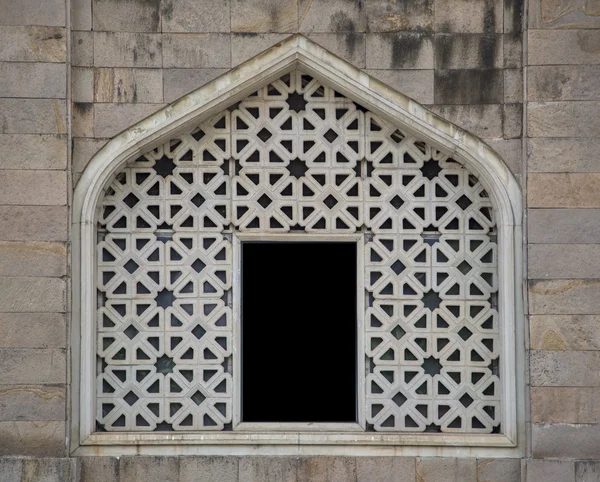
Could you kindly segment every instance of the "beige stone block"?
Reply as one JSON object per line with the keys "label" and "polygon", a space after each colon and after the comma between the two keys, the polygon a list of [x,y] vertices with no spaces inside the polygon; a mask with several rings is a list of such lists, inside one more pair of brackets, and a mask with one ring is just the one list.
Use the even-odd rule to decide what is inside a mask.
{"label": "beige stone block", "polygon": [[415,482],[416,459],[412,457],[400,457],[396,456],[390,457],[356,457],[356,482]]}
{"label": "beige stone block", "polygon": [[[558,424],[532,424],[532,448],[534,457],[586,459],[596,459],[600,451],[600,425]],[[561,482],[570,482],[574,479],[554,479]],[[549,482],[549,478],[536,479],[545,482]],[[560,474],[556,467],[553,472]],[[564,461],[565,465],[572,462]],[[529,476],[526,482],[531,482]],[[565,473],[571,474],[570,470]]]}
{"label": "beige stone block", "polygon": [[89,103],[94,101],[94,72],[92,68],[73,67],[71,71],[71,85],[72,89],[71,93],[73,102],[82,103]]}
{"label": "beige stone block", "polygon": [[600,372],[597,368],[600,362],[600,351],[557,351],[531,350],[530,355],[531,386],[550,386],[595,387],[600,386]]}
{"label": "beige stone block", "polygon": [[531,414],[532,422],[536,423],[540,422],[563,423],[586,423],[591,424],[600,422],[600,388],[572,387],[532,387],[530,392],[531,400]]}
{"label": "beige stone block", "polygon": [[120,32],[160,32],[161,18],[160,14],[161,4],[160,0],[131,1],[113,0],[92,0],[93,30],[97,31]]}
{"label": "beige stone block", "polygon": [[512,34],[504,34],[503,39],[504,68],[511,69],[523,68],[523,40],[520,32]]}
{"label": "beige stone block", "polygon": [[504,102],[504,75],[502,70],[496,69],[455,69],[445,70],[437,69],[435,72],[435,104],[500,104]]}
{"label": "beige stone block", "polygon": [[93,156],[107,143],[107,139],[74,139],[74,143],[72,159],[72,164],[73,172],[78,173],[82,173]]}
{"label": "beige stone block", "polygon": [[11,455],[42,457],[53,457],[62,456],[66,455],[65,444],[66,429],[64,421],[8,421],[6,422],[0,422],[0,456]]}
{"label": "beige stone block", "polygon": [[94,65],[94,32],[83,32],[75,31],[72,32],[71,55],[72,66],[90,67]]}
{"label": "beige stone block", "polygon": [[527,482],[575,482],[574,473],[574,464],[572,461],[542,460],[531,459],[527,461]]}
{"label": "beige stone block", "polygon": [[66,106],[64,100],[52,99],[24,99],[6,98],[0,100],[0,133],[49,134],[66,134]]}
{"label": "beige stone block", "polygon": [[270,457],[264,456],[260,457],[243,457],[239,459],[239,480],[246,482],[296,482],[296,475],[298,463],[298,459],[294,457]]}
{"label": "beige stone block", "polygon": [[523,94],[523,79],[522,70],[518,69],[506,69],[504,72],[504,103],[520,103],[524,101]]}
{"label": "beige stone block", "polygon": [[66,382],[66,354],[64,349],[0,349],[0,385],[7,384],[57,384]]}
{"label": "beige stone block", "polygon": [[163,38],[164,68],[229,68],[231,64],[230,34],[225,34],[215,33],[213,34],[166,34]]}
{"label": "beige stone block", "polygon": [[0,96],[5,97],[40,98],[60,98],[64,99],[66,96],[66,64],[50,63],[0,62]]}
{"label": "beige stone block", "polygon": [[0,172],[0,205],[66,205],[67,201],[67,177],[65,171],[23,170],[5,170]]}
{"label": "beige stone block", "polygon": [[229,456],[222,457],[222,456],[195,456],[193,457],[180,457],[180,474],[179,482],[238,482],[238,458]]}
{"label": "beige stone block", "polygon": [[128,128],[152,114],[163,108],[164,104],[96,104],[94,111],[94,132],[97,137],[111,137]]}
{"label": "beige stone block", "polygon": [[553,65],[551,66],[533,66],[528,69],[528,100],[533,101],[555,101],[578,100],[600,100],[600,65],[581,65],[575,66]]}
{"label": "beige stone block", "polygon": [[469,132],[483,138],[500,138],[503,136],[502,117],[502,105],[496,104],[481,104],[479,105],[432,105],[428,108],[441,117]]}
{"label": "beige stone block", "polygon": [[529,65],[592,64],[600,64],[600,30],[528,30],[528,57]]}
{"label": "beige stone block", "polygon": [[12,26],[10,27],[3,27],[0,31],[0,61],[39,62],[57,62],[62,63],[66,62],[66,44],[65,29],[60,27],[23,26],[23,27]]}
{"label": "beige stone block", "polygon": [[94,137],[94,103],[81,103],[77,102],[73,104],[71,113],[72,117],[72,133],[73,137]]}
{"label": "beige stone block", "polygon": [[531,173],[528,178],[528,198],[529,208],[600,208],[600,174],[594,173]]}
{"label": "beige stone block", "polygon": [[503,31],[503,3],[501,0],[483,1],[461,0],[435,0],[435,32],[481,33],[491,33],[495,32],[500,33]]}
{"label": "beige stone block", "polygon": [[78,458],[80,469],[80,477],[78,482],[96,482],[100,481],[105,482],[119,482],[119,459],[114,457],[101,457],[91,456],[89,457],[82,457]]}
{"label": "beige stone block", "polygon": [[347,33],[366,32],[367,18],[366,11],[362,3],[358,2],[348,2],[345,0],[298,0],[299,6],[299,31],[303,33]]}
{"label": "beige stone block", "polygon": [[179,482],[179,458],[175,457],[150,456],[126,456],[120,458],[119,462],[120,466],[120,480],[125,481],[169,482]]}
{"label": "beige stone block", "polygon": [[365,35],[360,33],[348,33],[332,34],[317,33],[308,35],[309,38],[326,49],[360,69],[365,67]]}
{"label": "beige stone block", "polygon": [[68,210],[65,206],[0,206],[0,241],[67,241],[67,234]]}
{"label": "beige stone block", "polygon": [[94,32],[94,65],[97,67],[162,67],[163,60],[162,41],[160,34],[120,32]]}
{"label": "beige stone block", "polygon": [[28,459],[24,461],[23,470],[23,477],[22,482],[43,482],[68,481],[73,480],[76,471],[75,466],[76,460],[69,458],[61,458],[63,459],[53,458],[41,459]]}
{"label": "beige stone block", "polygon": [[9,0],[0,0],[0,10],[2,14],[0,17],[0,25],[14,26],[29,25],[60,26],[65,26],[65,3],[61,0],[48,0],[41,2],[34,0],[19,0],[18,2]]}
{"label": "beige stone block", "polygon": [[374,69],[433,69],[433,63],[434,57],[432,36],[423,34],[387,33],[381,34],[371,34],[367,35],[366,47],[366,67]]}
{"label": "beige stone block", "polygon": [[62,279],[54,278],[20,277],[7,277],[5,278],[0,278],[0,293],[2,293],[0,300],[0,312],[12,313],[55,312],[65,312],[65,283]]}
{"label": "beige stone block", "polygon": [[41,135],[19,134],[0,134],[0,169],[65,169],[67,164],[67,140],[65,135]]}
{"label": "beige stone block", "polygon": [[66,321],[64,313],[0,313],[0,348],[62,348],[66,347]]}
{"label": "beige stone block", "polygon": [[522,137],[523,115],[523,104],[504,104],[503,109],[503,130],[505,139],[513,139]]}
{"label": "beige stone block", "polygon": [[93,101],[104,103],[163,103],[163,74],[161,69],[98,68],[94,69],[93,92]]}
{"label": "beige stone block", "polygon": [[503,139],[495,140],[491,139],[486,141],[489,146],[498,153],[508,167],[518,180],[522,171],[522,143],[520,139]]}
{"label": "beige stone block", "polygon": [[374,77],[407,96],[422,104],[432,104],[434,101],[434,70],[393,70],[369,69],[365,71]]}
{"label": "beige stone block", "polygon": [[166,69],[163,71],[164,79],[164,102],[171,103],[183,96],[199,88],[210,81],[227,72],[228,69]]}
{"label": "beige stone block", "polygon": [[521,459],[477,459],[477,482],[521,482]]}
{"label": "beige stone block", "polygon": [[531,209],[528,213],[528,235],[530,243],[554,243],[558,244],[585,243],[597,243],[600,236],[600,210],[594,209]]}
{"label": "beige stone block", "polygon": [[429,32],[433,31],[434,21],[434,0],[419,0],[408,2],[391,2],[388,0],[369,0],[366,4],[367,19],[369,32],[393,32],[416,31],[424,31]]}
{"label": "beige stone block", "polygon": [[0,421],[23,420],[65,420],[65,386],[61,385],[0,385]]}
{"label": "beige stone block", "polygon": [[548,138],[536,139],[528,139],[527,147],[528,149],[528,169],[532,172],[600,172],[600,164],[597,157],[600,150],[600,139],[596,138]]}
{"label": "beige stone block", "polygon": [[235,33],[231,35],[231,60],[232,66],[236,66],[260,53],[287,38],[287,34],[271,33],[258,34],[256,33]]}
{"label": "beige stone block", "polygon": [[498,69],[503,68],[504,64],[503,59],[504,54],[503,47],[503,36],[499,34],[435,34],[435,65],[436,69]]}
{"label": "beige stone block", "polygon": [[[583,279],[600,277],[600,245],[588,244],[579,245],[575,244],[530,244],[528,261],[529,273],[529,279]],[[547,189],[552,189],[553,185],[548,185]]]}
{"label": "beige stone block", "polygon": [[231,4],[231,32],[245,32],[266,33],[270,32],[283,33],[293,33],[297,31],[298,27],[298,0],[234,0]]}
{"label": "beige stone block", "polygon": [[71,30],[92,30],[92,0],[70,0],[71,8]]}
{"label": "beige stone block", "polygon": [[201,2],[194,0],[166,0],[163,5],[162,14],[162,32],[168,32],[189,33],[212,32],[230,32],[230,7],[231,0],[204,0]]}
{"label": "beige stone block", "polygon": [[530,137],[600,137],[600,101],[574,101],[568,102],[528,103],[528,133]]}
{"label": "beige stone block", "polygon": [[11,458],[8,457],[0,459],[0,477],[1,475],[0,481],[5,482],[22,482],[22,471],[24,459],[22,458]]}
{"label": "beige stone block", "polygon": [[596,314],[600,313],[600,280],[570,280],[555,280],[531,281],[529,285],[530,314]]}
{"label": "beige stone block", "polygon": [[62,243],[28,242],[0,242],[0,276],[24,276],[59,277],[67,275],[67,252],[66,245]]}
{"label": "beige stone block", "polygon": [[309,482],[317,480],[325,480],[329,482],[347,482],[356,480],[356,461],[355,457],[301,457],[298,461],[296,482]]}
{"label": "beige stone block", "polygon": [[585,482],[595,482],[600,481],[600,462],[596,461],[575,461],[575,480]]}
{"label": "beige stone block", "polygon": [[[530,343],[532,349],[545,350],[600,350],[600,316],[592,315],[531,315],[530,320]],[[568,246],[561,244],[563,252],[568,251]]]}
{"label": "beige stone block", "polygon": [[583,29],[590,28],[600,28],[600,17],[598,14],[598,5],[596,1],[574,2],[564,2],[553,0],[530,0],[528,9],[529,27],[533,29],[552,29],[579,28]]}
{"label": "beige stone block", "polygon": [[477,482],[477,463],[476,459],[467,459],[426,457],[428,458],[417,458],[416,472],[417,480],[421,480],[429,482]]}

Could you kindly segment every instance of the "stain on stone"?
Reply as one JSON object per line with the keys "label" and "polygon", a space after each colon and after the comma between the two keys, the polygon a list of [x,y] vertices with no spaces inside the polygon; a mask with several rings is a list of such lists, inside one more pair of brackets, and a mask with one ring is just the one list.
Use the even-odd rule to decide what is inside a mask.
{"label": "stain on stone", "polygon": [[598,37],[595,31],[578,31],[577,34],[577,42],[582,51],[595,54],[600,53],[600,42],[598,42]]}
{"label": "stain on stone", "polygon": [[91,112],[93,108],[93,103],[88,103],[74,102],[73,105],[74,109],[83,114],[86,114]]}
{"label": "stain on stone", "polygon": [[415,65],[417,61],[424,43],[428,37],[418,34],[408,34],[406,35],[397,35],[392,37],[392,54],[391,59],[392,67],[397,68],[408,68]]}
{"label": "stain on stone", "polygon": [[166,0],[163,7],[162,13],[165,20],[172,20],[173,16],[173,8],[174,8],[172,0]]}
{"label": "stain on stone", "polygon": [[505,17],[505,21],[508,13],[509,17],[509,28],[505,28],[505,32],[521,32],[522,27],[522,23],[524,4],[524,0],[504,0]]}
{"label": "stain on stone", "polygon": [[503,70],[490,70],[466,69],[464,70],[436,70],[434,77],[435,102],[441,104],[477,104],[502,103],[503,99]]}
{"label": "stain on stone", "polygon": [[483,21],[483,33],[494,33],[496,28],[495,21],[495,0],[485,0],[484,12]]}
{"label": "stain on stone", "polygon": [[494,63],[498,52],[499,44],[497,36],[492,35],[490,36],[482,36],[479,40],[479,56],[481,60],[481,66],[486,69],[494,68]]}
{"label": "stain on stone", "polygon": [[236,34],[235,35],[240,37],[247,38],[254,38],[259,36],[260,35],[259,33],[249,32],[236,32]]}
{"label": "stain on stone", "polygon": [[349,32],[354,32],[356,29],[355,25],[351,18],[343,11],[339,11],[333,15],[332,15],[330,24],[332,30],[338,33]]}

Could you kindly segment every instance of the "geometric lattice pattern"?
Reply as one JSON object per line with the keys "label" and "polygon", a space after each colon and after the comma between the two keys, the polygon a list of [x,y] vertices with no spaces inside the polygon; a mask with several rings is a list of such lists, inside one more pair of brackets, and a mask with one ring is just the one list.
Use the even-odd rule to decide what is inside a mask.
{"label": "geometric lattice pattern", "polygon": [[496,229],[490,198],[477,178],[456,161],[309,76],[295,70],[218,115],[127,164],[106,190],[99,216],[97,254],[98,326],[97,429],[111,431],[174,430],[229,430],[232,422],[232,312],[232,236],[236,231],[263,233],[364,233],[365,298],[366,414],[368,431],[495,433],[501,431],[501,398]]}

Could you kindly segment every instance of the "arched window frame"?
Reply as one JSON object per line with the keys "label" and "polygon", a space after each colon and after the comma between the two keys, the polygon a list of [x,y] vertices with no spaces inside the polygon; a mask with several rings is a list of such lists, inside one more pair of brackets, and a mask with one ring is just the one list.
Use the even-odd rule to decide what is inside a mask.
{"label": "arched window frame", "polygon": [[[263,445],[262,453],[376,455],[431,455],[522,456],[525,444],[523,281],[522,276],[522,212],[521,193],[517,181],[498,155],[479,139],[435,115],[407,97],[371,77],[300,35],[296,35],[273,47],[116,136],[93,157],[78,183],[73,200],[72,237],[72,273],[73,277],[71,339],[72,367],[71,402],[71,452],[76,455],[145,453],[238,454],[254,453],[257,444]],[[501,313],[501,324],[504,422],[503,434],[469,434],[302,432],[266,432],[95,433],[95,351],[96,337],[95,318],[96,304],[95,265],[96,227],[103,190],[117,172],[127,161],[164,142],[294,69],[300,69],[349,97],[359,100],[369,110],[440,149],[450,153],[476,175],[487,189],[495,209],[498,232],[499,309]]]}

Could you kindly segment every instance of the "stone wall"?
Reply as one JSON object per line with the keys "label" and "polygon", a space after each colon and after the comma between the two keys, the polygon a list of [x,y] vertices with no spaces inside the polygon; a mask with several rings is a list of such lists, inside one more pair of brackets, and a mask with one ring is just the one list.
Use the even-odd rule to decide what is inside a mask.
{"label": "stone wall", "polygon": [[[600,111],[600,1],[591,0],[493,0],[69,0],[0,0],[0,457],[0,480],[120,480],[162,480],[214,480],[201,474],[219,473],[222,480],[374,480],[538,481],[600,480],[599,463],[580,459],[600,459]],[[530,349],[531,420],[528,460],[445,459],[293,458],[47,458],[67,456],[67,425],[69,258],[69,205],[73,186],[91,157],[110,137],[297,31],[488,142],[505,160],[521,182],[527,201]]]}

